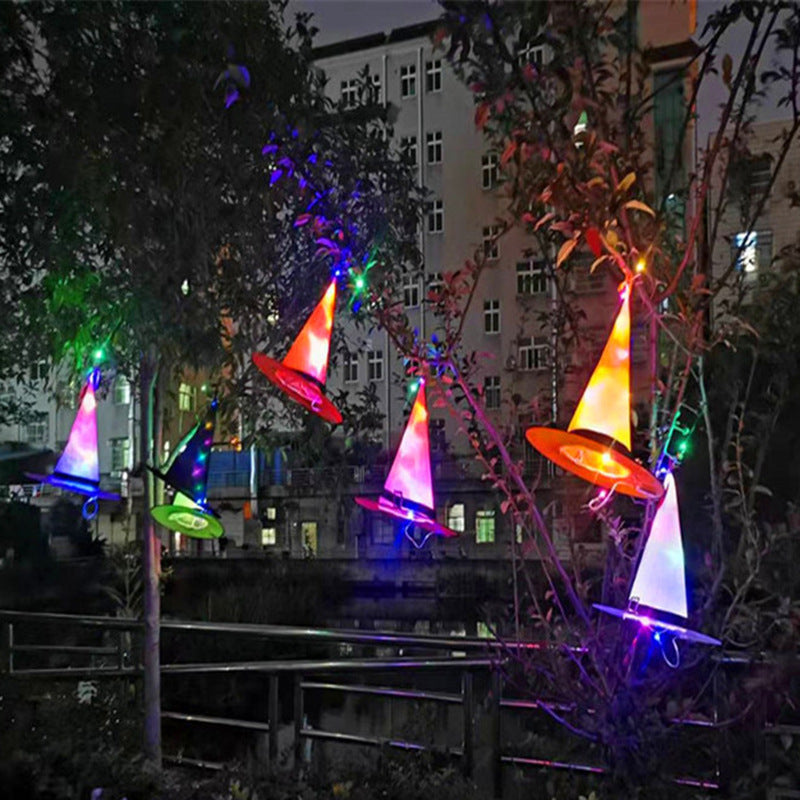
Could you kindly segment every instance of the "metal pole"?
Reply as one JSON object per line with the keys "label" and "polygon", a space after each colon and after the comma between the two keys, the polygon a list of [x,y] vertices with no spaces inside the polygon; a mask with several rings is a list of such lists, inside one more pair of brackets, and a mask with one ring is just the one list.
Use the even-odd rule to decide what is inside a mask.
{"label": "metal pole", "polygon": [[303,729],[303,718],[304,710],[302,680],[303,675],[298,674],[294,674],[294,691],[293,695],[294,703],[294,764],[295,772],[299,774],[301,769],[303,742],[301,734]]}
{"label": "metal pole", "polygon": [[6,634],[8,649],[8,670],[9,674],[13,674],[14,670],[13,656],[14,648],[14,636],[13,623],[9,622],[6,627]]}
{"label": "metal pole", "polygon": [[474,705],[473,674],[466,669],[462,674],[463,742],[463,752],[462,771],[465,777],[472,780],[474,769],[474,736],[473,725]]}
{"label": "metal pole", "polygon": [[502,751],[501,724],[502,676],[498,669],[493,669],[491,676],[491,739],[490,745],[491,751],[491,763],[493,798],[502,798],[502,763],[501,759]]}
{"label": "metal pole", "polygon": [[268,737],[268,752],[270,768],[275,767],[277,763],[278,751],[279,706],[278,696],[279,678],[277,674],[269,674],[268,691],[268,722],[269,726]]}

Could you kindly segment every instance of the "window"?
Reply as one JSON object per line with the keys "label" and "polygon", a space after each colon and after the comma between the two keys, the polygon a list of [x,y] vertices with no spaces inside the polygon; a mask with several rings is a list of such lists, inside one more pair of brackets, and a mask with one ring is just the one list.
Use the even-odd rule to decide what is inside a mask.
{"label": "window", "polygon": [[736,234],[732,244],[732,258],[736,258],[736,267],[741,272],[752,274],[771,265],[772,259],[772,231],[753,231],[749,233],[744,232]]}
{"label": "window", "polygon": [[413,164],[417,165],[417,140],[416,136],[405,136],[400,138],[400,147],[401,151]]}
{"label": "window", "polygon": [[382,103],[383,99],[381,78],[378,73],[372,73],[370,77],[372,88],[372,100],[376,103]]}
{"label": "window", "polygon": [[501,403],[501,399],[500,376],[486,376],[483,383],[485,404],[487,409],[496,409],[500,407]]}
{"label": "window", "polygon": [[443,200],[435,200],[430,204],[428,218],[428,233],[433,234],[443,233]]}
{"label": "window", "polygon": [[120,405],[126,405],[130,403],[130,384],[126,377],[119,375],[115,378],[114,386],[114,392],[113,399],[115,404]]}
{"label": "window", "polygon": [[309,556],[316,555],[318,548],[318,525],[316,521],[301,521],[301,542],[304,554]]}
{"label": "window", "polygon": [[480,509],[476,511],[476,543],[495,543],[495,511],[492,509]]}
{"label": "window", "polygon": [[545,337],[527,337],[519,340],[518,347],[518,361],[519,369],[523,371],[537,371],[545,369],[548,364],[549,347]]}
{"label": "window", "polygon": [[463,503],[454,503],[447,508],[447,528],[456,532],[464,532],[465,528],[465,507]]}
{"label": "window", "polygon": [[500,331],[500,300],[484,300],[484,331],[488,334],[498,334]]}
{"label": "window", "polygon": [[404,306],[407,308],[411,308],[418,307],[420,303],[419,296],[419,282],[418,278],[409,278],[407,277],[404,284],[403,289]]}
{"label": "window", "polygon": [[426,61],[426,91],[429,93],[440,92],[442,88],[442,63],[440,59]]}
{"label": "window", "polygon": [[483,238],[484,252],[487,260],[497,260],[499,257],[499,246],[497,238],[500,232],[500,227],[497,225],[483,227]]}
{"label": "window", "polygon": [[432,451],[440,452],[444,452],[447,445],[446,441],[445,420],[440,418],[435,418],[430,420],[430,445]]}
{"label": "window", "polygon": [[264,524],[262,526],[261,539],[262,547],[277,545],[277,528],[276,524],[277,514],[277,509],[273,506],[269,506],[266,510],[263,520]]}
{"label": "window", "polygon": [[178,397],[179,403],[179,410],[182,411],[190,412],[195,410],[195,401],[196,391],[195,387],[182,382],[179,387],[179,393]]}
{"label": "window", "polygon": [[40,360],[32,364],[30,368],[30,381],[45,381],[48,377],[49,370],[47,360]]}
{"label": "window", "polygon": [[395,531],[393,522],[389,519],[384,518],[383,515],[372,515],[371,534],[372,532],[372,543],[382,545],[393,545],[395,542]]}
{"label": "window", "polygon": [[582,266],[578,269],[574,269],[570,274],[572,289],[579,294],[584,294],[601,293],[605,291],[607,284],[605,271],[597,270],[593,273],[589,272],[588,268]]}
{"label": "window", "polygon": [[416,65],[412,64],[413,65],[402,66],[400,70],[401,86],[401,97],[404,99],[414,97],[416,93]]}
{"label": "window", "polygon": [[497,184],[498,178],[498,174],[499,160],[497,154],[489,154],[482,156],[481,163],[482,187],[485,190],[490,190]]}
{"label": "window", "polygon": [[655,72],[653,79],[653,113],[655,136],[655,159],[657,191],[659,196],[671,170],[677,171],[683,168],[683,150],[680,146],[686,112],[686,102],[684,98],[684,85],[685,81],[684,68]]}
{"label": "window", "polygon": [[359,93],[358,80],[356,79],[347,80],[341,81],[341,100],[343,105],[347,108],[353,108],[357,106],[359,101]]}
{"label": "window", "polygon": [[371,381],[379,381],[383,379],[384,368],[383,355],[383,350],[373,350],[367,352],[368,380]]}
{"label": "window", "polygon": [[343,370],[344,372],[344,382],[350,384],[358,382],[358,358],[356,354],[347,353],[344,358]]}
{"label": "window", "polygon": [[441,272],[428,274],[428,292],[439,293],[443,290],[444,284]]}
{"label": "window", "polygon": [[47,442],[49,431],[49,414],[45,414],[40,418],[27,424],[26,429],[26,439],[29,444],[34,445],[43,445]]}
{"label": "window", "polygon": [[110,471],[112,475],[120,475],[124,469],[128,468],[129,464],[130,446],[131,442],[129,438],[124,437],[110,439],[111,461]]}
{"label": "window", "polygon": [[516,266],[517,278],[517,295],[529,295],[542,294],[546,293],[547,287],[547,278],[545,266],[545,261],[531,260],[523,262],[518,262]]}
{"label": "window", "polygon": [[442,160],[442,150],[443,136],[441,131],[434,131],[426,133],[427,164],[440,164]]}
{"label": "window", "polygon": [[545,45],[534,45],[527,43],[519,49],[519,61],[520,65],[533,64],[540,66],[546,63],[545,52]]}

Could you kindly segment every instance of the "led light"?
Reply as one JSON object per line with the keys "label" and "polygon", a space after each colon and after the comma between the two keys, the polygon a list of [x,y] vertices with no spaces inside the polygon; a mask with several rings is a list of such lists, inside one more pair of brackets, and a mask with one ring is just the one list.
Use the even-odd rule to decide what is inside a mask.
{"label": "led light", "polygon": [[646,262],[644,258],[640,258],[637,262],[635,268],[636,272],[640,274],[644,273],[646,270]]}

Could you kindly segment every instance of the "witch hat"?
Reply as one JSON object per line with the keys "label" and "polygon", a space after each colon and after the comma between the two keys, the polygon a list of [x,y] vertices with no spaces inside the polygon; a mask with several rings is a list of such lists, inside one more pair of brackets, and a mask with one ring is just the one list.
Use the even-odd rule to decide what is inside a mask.
{"label": "witch hat", "polygon": [[381,512],[417,526],[429,534],[437,534],[449,537],[459,535],[437,522],[435,518],[431,471],[428,424],[428,413],[423,379],[420,379],[418,392],[408,421],[381,495],[376,499],[359,496],[355,498],[356,503],[369,510]]}
{"label": "witch hat", "polygon": [[336,282],[334,278],[297,337],[282,362],[260,353],[253,354],[252,361],[264,375],[291,399],[333,424],[342,423],[342,416],[325,394],[325,385],[336,296]]}
{"label": "witch hat", "polygon": [[84,518],[90,519],[97,515],[97,500],[120,500],[120,495],[100,490],[99,484],[99,472],[96,398],[95,391],[100,381],[100,370],[95,368],[90,371],[79,398],[79,407],[66,444],[53,472],[49,475],[29,474],[30,477],[47,484],[90,497],[83,508]]}
{"label": "witch hat", "polygon": [[625,610],[599,604],[593,606],[599,610],[625,619],[636,620],[646,627],[665,631],[676,637],[703,644],[720,645],[719,640],[686,628],[688,609],[684,558],[676,486],[672,474],[668,473],[665,479],[665,494],[657,510],[637,568],[629,596],[629,604]]}
{"label": "witch hat", "polygon": [[526,437],[531,445],[560,467],[604,488],[643,499],[659,499],[663,493],[663,486],[646,468],[634,461],[630,454],[631,441],[630,418],[630,284],[626,283],[622,296],[622,305],[599,361],[585,389],[566,432],[554,428],[534,427],[527,430]]}
{"label": "witch hat", "polygon": [[148,465],[149,470],[177,492],[172,504],[157,506],[150,510],[155,520],[167,528],[197,538],[216,538],[222,535],[224,529],[206,502],[208,472],[218,403],[216,399],[211,402],[204,420],[197,423],[183,438],[166,464],[163,472]]}

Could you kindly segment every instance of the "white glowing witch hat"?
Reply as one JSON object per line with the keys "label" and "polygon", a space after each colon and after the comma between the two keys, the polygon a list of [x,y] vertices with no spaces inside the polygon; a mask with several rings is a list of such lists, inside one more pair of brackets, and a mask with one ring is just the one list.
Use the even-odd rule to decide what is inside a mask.
{"label": "white glowing witch hat", "polygon": [[545,427],[533,427],[527,430],[526,437],[531,445],[560,467],[606,489],[644,499],[659,499],[664,491],[660,482],[644,467],[631,458],[630,398],[630,284],[626,283],[622,291],[622,302],[609,338],[566,431]]}
{"label": "white glowing witch hat", "polygon": [[688,609],[684,558],[676,487],[673,476],[670,472],[665,479],[665,495],[655,514],[635,575],[629,595],[629,604],[625,610],[599,604],[593,606],[599,610],[625,619],[636,620],[646,627],[666,631],[676,637],[703,644],[720,645],[720,640],[686,628]]}
{"label": "white glowing witch hat", "polygon": [[436,521],[435,516],[430,457],[428,422],[428,413],[423,379],[420,379],[418,392],[399,447],[384,485],[383,493],[378,498],[356,497],[356,503],[369,510],[384,513],[418,527],[429,534],[436,534],[450,537],[458,534]]}
{"label": "white glowing witch hat", "polygon": [[282,362],[261,353],[252,354],[252,361],[264,375],[291,399],[334,425],[342,422],[342,415],[325,394],[325,387],[336,296],[336,279],[334,278],[297,337]]}

